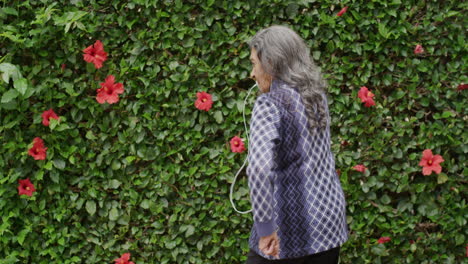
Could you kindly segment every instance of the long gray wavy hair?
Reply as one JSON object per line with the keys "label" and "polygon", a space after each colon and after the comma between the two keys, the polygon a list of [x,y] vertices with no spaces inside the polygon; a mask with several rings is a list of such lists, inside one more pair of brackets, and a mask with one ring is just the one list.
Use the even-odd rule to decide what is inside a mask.
{"label": "long gray wavy hair", "polygon": [[[284,26],[272,26],[261,30],[249,41],[249,47],[255,49],[262,67],[265,72],[269,74],[275,79],[281,80],[292,86],[297,88],[302,97],[308,117],[309,124],[311,129],[315,127],[322,129],[326,127],[327,119],[323,103],[322,93],[326,95],[326,82],[322,77],[319,69],[310,57],[310,52],[303,39],[294,31]],[[317,116],[314,112],[314,108],[317,109]]]}

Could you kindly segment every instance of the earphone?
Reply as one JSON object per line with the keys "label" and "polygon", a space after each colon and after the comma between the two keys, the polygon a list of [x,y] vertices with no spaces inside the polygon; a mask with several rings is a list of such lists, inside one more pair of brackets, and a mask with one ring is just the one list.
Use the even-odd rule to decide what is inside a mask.
{"label": "earphone", "polygon": [[[243,164],[236,174],[230,188],[230,196],[229,196],[231,204],[234,210],[238,213],[243,214],[247,214],[253,211],[251,209],[247,211],[239,211],[236,207],[233,200],[233,193],[235,185],[235,184],[240,173],[243,169],[245,166],[248,159],[248,157],[246,157]],[[258,87],[258,83],[256,82],[249,90],[247,95],[244,101],[243,114],[243,118],[245,130],[248,142],[249,141],[250,142],[249,132],[247,128],[246,122],[245,113],[246,102],[252,90],[256,87]]]}

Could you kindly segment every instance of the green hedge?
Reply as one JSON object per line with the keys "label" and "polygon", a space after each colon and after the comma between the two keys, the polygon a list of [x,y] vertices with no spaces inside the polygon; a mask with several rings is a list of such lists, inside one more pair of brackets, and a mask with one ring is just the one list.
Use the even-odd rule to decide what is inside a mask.
{"label": "green hedge", "polygon": [[[348,221],[351,231],[350,239],[342,249],[342,263],[459,263],[466,261],[467,223],[467,91],[460,84],[467,83],[466,2],[452,0],[324,1],[306,0],[300,1],[254,0],[249,1],[143,0],[124,1],[100,0],[84,1],[15,0],[2,2],[0,12],[0,93],[0,140],[0,263],[109,263],[129,251],[134,263],[242,263],[246,258],[252,216],[235,214],[228,200],[229,185],[247,153],[232,153],[228,141],[236,135],[245,138],[242,120],[242,102],[253,81],[248,79],[250,68],[247,40],[260,29],[273,24],[289,25],[307,40],[312,55],[328,79],[333,148],[348,204]],[[108,75],[113,75],[126,89],[116,104],[99,104],[96,100],[96,91]],[[83,49],[101,40],[109,57],[100,70],[83,60]],[[442,173],[424,176],[419,163],[426,148],[443,157]],[[43,139],[47,152],[46,160],[36,160],[27,153],[35,136]],[[214,102],[209,112],[195,109],[196,92],[210,92]],[[249,209],[246,177],[242,177],[235,195],[242,209]],[[375,93],[375,106],[365,107],[356,96],[361,85]],[[18,181],[29,178],[37,189],[31,197],[18,194]],[[47,126],[42,125],[41,113],[51,108],[61,117]],[[352,169],[358,163],[368,167],[363,174]],[[252,95],[245,110],[249,118],[254,99]],[[423,46],[424,53],[414,54],[415,45]],[[390,242],[379,244],[377,239],[390,236]],[[350,6],[341,17],[336,14],[345,6]]]}

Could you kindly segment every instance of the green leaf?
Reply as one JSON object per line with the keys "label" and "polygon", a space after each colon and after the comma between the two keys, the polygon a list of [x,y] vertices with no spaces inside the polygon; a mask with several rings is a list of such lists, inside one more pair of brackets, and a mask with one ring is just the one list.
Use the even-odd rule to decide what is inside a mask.
{"label": "green leaf", "polygon": [[20,94],[15,90],[11,89],[2,95],[1,103],[7,103],[11,101],[16,98]]}
{"label": "green leaf", "polygon": [[460,226],[465,226],[467,221],[463,216],[459,215],[458,214],[455,218],[456,223]]}
{"label": "green leaf", "polygon": [[15,81],[14,82],[14,88],[22,95],[24,95],[25,94],[28,87],[28,84],[26,79],[25,78],[21,78]]}
{"label": "green leaf", "polygon": [[60,120],[57,120],[53,118],[50,118],[49,121],[49,129],[51,130],[55,130],[55,129],[58,125],[60,122]]}
{"label": "green leaf", "polygon": [[121,216],[118,219],[117,223],[121,225],[128,225],[128,224],[130,220],[131,219],[129,215],[125,214]]}
{"label": "green leaf", "polygon": [[444,111],[442,114],[442,118],[446,118],[453,117],[456,115],[452,112],[448,111]]}
{"label": "green leaf", "polygon": [[457,234],[455,237],[455,241],[456,245],[461,245],[466,242],[465,239],[465,238],[464,234]]}
{"label": "green leaf", "polygon": [[121,182],[115,179],[112,179],[109,183],[109,188],[113,189],[117,189],[121,184]]}
{"label": "green leaf", "polygon": [[[55,130],[58,131],[63,131],[71,128],[69,126],[67,123],[62,123],[59,121],[59,123],[61,123]],[[56,119],[50,119],[51,121]]]}
{"label": "green leaf", "polygon": [[371,248],[371,252],[376,255],[381,256],[387,256],[389,255],[384,245],[385,244],[378,244],[380,245],[376,245]]}
{"label": "green leaf", "polygon": [[319,60],[321,55],[321,52],[319,51],[313,51],[313,59],[315,60]]}
{"label": "green leaf", "polygon": [[221,111],[216,111],[214,115],[215,119],[218,124],[221,124],[222,123],[224,119]]}
{"label": "green leaf", "polygon": [[54,17],[55,25],[65,26],[65,32],[68,32],[69,28],[70,30],[71,25],[78,21],[83,17],[89,13],[82,11],[75,11],[73,12],[66,12],[63,16],[59,17]]}
{"label": "green leaf", "polygon": [[29,229],[25,229],[21,231],[20,231],[18,235],[17,236],[18,243],[21,245],[23,245],[24,239],[25,241],[26,236],[30,231]]}
{"label": "green leaf", "polygon": [[129,165],[131,163],[136,159],[136,156],[127,156],[125,159]]}
{"label": "green leaf", "polygon": [[192,38],[191,38],[186,41],[184,41],[183,47],[186,48],[194,47],[192,46],[195,44],[195,40]]}
{"label": "green leaf", "polygon": [[22,76],[20,72],[16,66],[12,64],[8,63],[1,63],[0,66],[0,72],[2,72],[2,79],[7,83],[9,83],[10,78],[14,81],[18,80],[18,79],[22,78]]}
{"label": "green leaf", "polygon": [[115,207],[111,209],[109,213],[109,218],[111,221],[115,221],[117,220],[119,216],[119,212],[117,208],[115,208]]}
{"label": "green leaf", "polygon": [[386,39],[388,38],[390,34],[389,33],[384,24],[383,23],[379,23],[378,26],[378,30],[381,35]]}
{"label": "green leaf", "polygon": [[166,248],[171,250],[175,248],[177,245],[176,241],[172,240],[168,240],[165,242],[165,246]]}
{"label": "green leaf", "polygon": [[144,209],[148,209],[149,207],[149,200],[145,199],[140,203],[140,207],[142,207]]}
{"label": "green leaf", "polygon": [[298,15],[299,7],[300,6],[295,3],[290,3],[286,8],[285,12],[291,19],[297,16]]}
{"label": "green leaf", "polygon": [[438,184],[442,184],[446,182],[448,180],[448,176],[444,173],[439,173],[441,174],[438,174],[437,178],[437,182]]}
{"label": "green leaf", "polygon": [[17,10],[16,10],[13,8],[7,7],[5,7],[0,10],[2,11],[6,14],[17,16],[18,16],[18,14]]}
{"label": "green leaf", "polygon": [[35,175],[35,179],[39,181],[41,181],[43,178],[44,172],[45,171],[42,170],[38,171]]}
{"label": "green leaf", "polygon": [[111,165],[112,170],[117,170],[121,168],[121,163],[116,159],[115,158],[112,162],[112,167]]}
{"label": "green leaf", "polygon": [[238,100],[237,102],[236,100],[236,105],[239,112],[245,111],[244,110],[244,101],[242,100]]}
{"label": "green leaf", "polygon": [[95,137],[92,131],[88,130],[86,133],[86,138],[92,140],[97,139],[96,135]]}
{"label": "green leaf", "polygon": [[49,161],[44,165],[44,169],[49,170],[51,170],[53,166],[53,163],[50,161]]}
{"label": "green leaf", "polygon": [[390,197],[388,195],[384,194],[381,198],[382,203],[385,204],[389,204],[391,201]]}
{"label": "green leaf", "polygon": [[57,159],[59,158],[53,160],[53,162],[54,166],[59,169],[64,169],[65,167],[65,162],[61,159]]}
{"label": "green leaf", "polygon": [[87,211],[90,215],[94,215],[96,211],[96,203],[94,201],[90,200],[89,199],[86,203],[86,207],[85,205]]}
{"label": "green leaf", "polygon": [[195,227],[192,225],[188,225],[185,233],[185,236],[188,237],[194,234],[195,230]]}

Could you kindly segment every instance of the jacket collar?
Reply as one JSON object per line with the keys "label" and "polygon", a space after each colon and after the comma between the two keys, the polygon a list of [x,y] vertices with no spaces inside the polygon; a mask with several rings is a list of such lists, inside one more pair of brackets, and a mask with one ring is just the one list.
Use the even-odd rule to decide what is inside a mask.
{"label": "jacket collar", "polygon": [[272,84],[270,86],[270,92],[274,92],[279,91],[285,88],[290,88],[297,91],[296,88],[283,81],[279,79],[273,79]]}
{"label": "jacket collar", "polygon": [[274,92],[279,90],[284,83],[282,80],[277,79],[273,79],[273,80],[270,86],[270,92]]}

